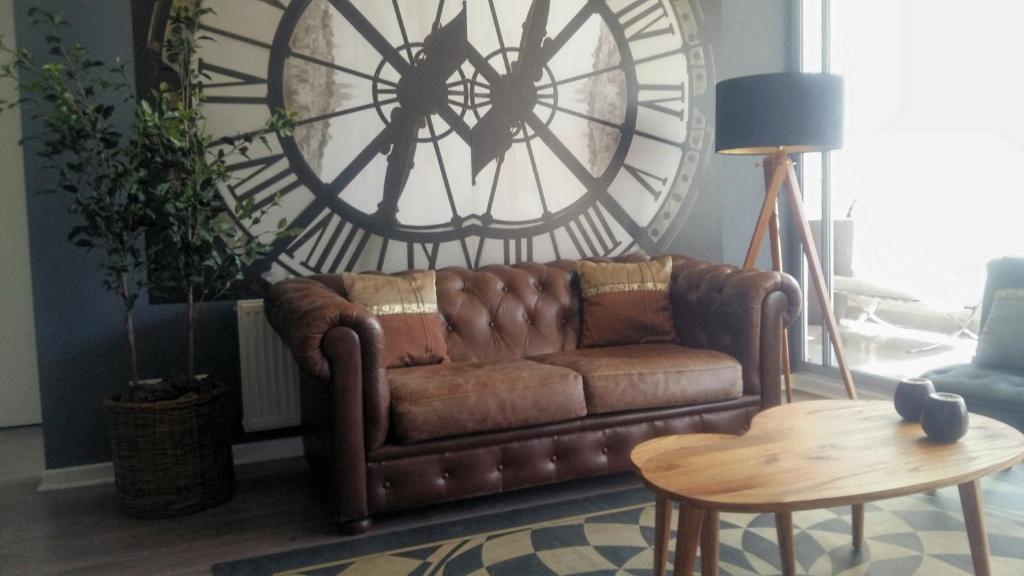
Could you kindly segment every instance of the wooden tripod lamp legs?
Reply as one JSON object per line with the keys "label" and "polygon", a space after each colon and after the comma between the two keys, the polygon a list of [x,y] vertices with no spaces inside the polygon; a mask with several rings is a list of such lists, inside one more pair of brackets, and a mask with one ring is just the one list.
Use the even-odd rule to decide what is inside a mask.
{"label": "wooden tripod lamp legs", "polygon": [[[771,242],[771,255],[773,270],[778,271],[783,271],[780,229],[777,211],[774,206],[769,221],[769,234]],[[786,398],[787,403],[793,403],[788,329],[783,328],[782,333],[782,364]],[[763,164],[766,189],[770,184],[775,171],[774,166],[765,161]]]}
{"label": "wooden tripod lamp legs", "polygon": [[[849,399],[856,399],[857,395],[852,376],[846,360],[845,350],[841,339],[822,271],[819,257],[802,203],[800,189],[792,161],[782,149],[765,159],[766,194],[744,263],[744,268],[753,268],[765,235],[771,236],[773,270],[782,271],[777,206],[778,198],[783,189],[789,202],[807,263],[810,278],[822,310],[822,316],[832,344],[846,391]],[[784,370],[787,400],[792,402],[787,334],[783,334]]]}

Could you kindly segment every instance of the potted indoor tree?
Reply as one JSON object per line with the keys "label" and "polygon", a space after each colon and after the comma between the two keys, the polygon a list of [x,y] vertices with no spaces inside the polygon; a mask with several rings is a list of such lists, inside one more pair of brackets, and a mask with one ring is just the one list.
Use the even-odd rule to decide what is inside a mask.
{"label": "potted indoor tree", "polygon": [[[67,44],[62,37],[66,24],[59,16],[36,9],[28,10],[34,25],[45,26],[48,59],[39,59],[26,50],[13,50],[0,42],[0,51],[10,58],[0,69],[0,77],[18,82],[24,96],[20,102],[30,107],[45,128],[37,149],[56,174],[54,190],[70,197],[70,210],[79,220],[69,233],[71,243],[100,253],[104,285],[118,296],[123,314],[131,376],[129,386],[107,397],[105,405],[119,506],[129,516],[166,517],[194,512],[228,500],[233,493],[234,478],[223,386],[197,376],[195,362],[195,327],[201,303],[224,294],[249,263],[266,251],[265,241],[290,233],[282,224],[265,238],[239,234],[229,222],[217,188],[228,180],[227,158],[244,154],[259,136],[214,143],[206,133],[202,111],[203,79],[195,67],[200,17],[210,12],[199,2],[176,5],[165,47],[166,60],[182,80],[174,86],[163,85],[147,98],[136,100],[119,61],[111,66],[90,57],[84,47]],[[140,382],[132,313],[140,292],[155,280],[186,295],[185,344],[187,361],[181,376]],[[134,112],[131,134],[121,133],[113,119],[118,106],[131,106]],[[251,204],[235,208],[240,219],[250,221],[263,218],[272,205],[256,211]],[[290,131],[290,120],[282,113],[274,113],[265,133]],[[8,111],[19,103],[1,103]]]}
{"label": "potted indoor tree", "polygon": [[217,141],[206,133],[206,119],[201,104],[204,92],[204,77],[197,67],[201,18],[213,12],[200,0],[175,6],[170,18],[170,27],[163,46],[165,63],[172,68],[178,81],[174,87],[164,83],[139,105],[136,113],[137,161],[143,186],[148,190],[147,200],[155,217],[151,236],[149,268],[154,285],[180,294],[185,303],[186,381],[197,381],[195,358],[195,333],[202,304],[225,295],[251,263],[268,252],[270,241],[293,233],[283,220],[272,230],[260,235],[241,232],[233,219],[251,231],[277,206],[277,202],[263,202],[258,210],[253,199],[239,202],[230,213],[220,196],[220,188],[231,181],[227,161],[236,154],[247,158],[249,147],[255,144],[269,146],[266,134],[288,135],[292,129],[292,121],[285,111],[274,111],[262,133]]}
{"label": "potted indoor tree", "polygon": [[[150,287],[180,295],[184,302],[183,340],[186,361],[181,373],[162,380],[158,390],[168,399],[158,404],[164,420],[159,438],[148,438],[145,443],[161,447],[145,458],[136,445],[113,446],[115,468],[138,467],[140,481],[133,493],[135,515],[158,516],[185,513],[206,508],[227,500],[233,492],[233,467],[226,418],[226,391],[223,384],[196,372],[196,329],[203,303],[220,298],[240,279],[245,268],[268,250],[268,242],[293,232],[283,222],[262,236],[239,232],[221,197],[219,188],[229,182],[228,160],[236,155],[247,156],[249,147],[257,142],[267,145],[266,134],[290,132],[292,123],[285,113],[275,111],[262,134],[217,141],[207,134],[203,108],[204,78],[197,67],[201,19],[212,12],[199,0],[174,6],[163,48],[164,60],[177,76],[174,85],[164,83],[140,101],[135,110],[133,160],[139,187],[146,189],[145,202],[152,217],[146,237]],[[122,420],[130,428],[132,415],[142,408],[154,409],[155,404],[139,404],[146,397],[123,395],[107,401],[108,420],[114,428]],[[258,209],[249,201],[234,207],[234,217],[251,229],[277,205],[274,201]]]}

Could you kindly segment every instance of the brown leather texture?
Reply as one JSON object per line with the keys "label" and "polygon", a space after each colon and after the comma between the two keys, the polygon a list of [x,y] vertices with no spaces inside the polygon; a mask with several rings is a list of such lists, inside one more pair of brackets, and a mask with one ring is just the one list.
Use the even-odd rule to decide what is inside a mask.
{"label": "brown leather texture", "polygon": [[300,381],[300,400],[303,422],[304,451],[312,467],[320,472],[328,490],[336,516],[340,520],[365,517],[368,513],[366,493],[366,451],[364,435],[365,429],[363,407],[362,365],[359,352],[360,340],[354,331],[348,328],[340,327],[331,330],[324,339],[323,347],[328,357],[333,358],[333,380],[327,381],[302,374]]}
{"label": "brown leather texture", "polygon": [[384,363],[387,368],[435,364],[448,361],[445,331],[436,302],[435,271],[411,271],[400,275],[391,276],[373,273],[367,274],[355,274],[345,273],[341,275],[349,299],[362,306],[379,319],[384,335]]}
{"label": "brown leather texture", "polygon": [[[342,275],[315,275],[310,277],[289,279],[273,284],[265,300],[265,308],[268,321],[290,349],[300,368],[307,374],[321,380],[336,380],[345,370],[333,370],[326,354],[325,337],[335,327],[349,328],[354,332],[359,342],[361,370],[357,373],[363,383],[366,445],[368,449],[382,445],[388,433],[388,407],[390,403],[390,393],[385,374],[383,331],[378,319],[362,307],[347,300]],[[352,359],[343,356],[334,360],[341,368]]]}
{"label": "brown leather texture", "polygon": [[384,363],[387,368],[396,368],[437,364],[449,362],[443,322],[438,313],[420,314],[413,314],[394,314],[377,317],[384,333]]}
{"label": "brown leather texture", "polygon": [[288,279],[271,286],[265,305],[268,320],[291,350],[299,366],[312,376],[323,379],[330,378],[330,368],[321,345],[324,335],[335,326],[345,326],[353,329],[360,338],[363,356],[370,355],[371,365],[378,365],[383,355],[383,334],[378,318],[370,313],[363,307],[349,301],[336,290],[341,283],[339,276],[336,286],[330,287],[319,281],[318,277]]}
{"label": "brown leather texture", "polygon": [[740,398],[711,404],[651,409],[607,414],[590,415],[584,418],[529,428],[507,430],[447,438],[411,444],[402,444],[390,442],[367,453],[367,461],[378,462],[444,452],[451,452],[502,444],[540,437],[553,437],[564,436],[583,431],[592,431],[662,420],[672,420],[683,417],[714,413],[718,414],[742,408],[749,408],[756,412],[760,402],[760,397],[744,395]]}
{"label": "brown leather texture", "polygon": [[[780,272],[742,269],[674,255],[672,294],[676,330],[681,344],[691,348],[702,348],[720,351],[736,358],[742,366],[745,394],[760,394],[762,387],[762,369],[766,364],[773,368],[769,373],[778,378],[782,330],[798,316],[801,308],[801,295],[796,281],[788,275]],[[763,317],[767,300],[778,294],[779,303],[768,317]]]}
{"label": "brown leather texture", "polygon": [[642,441],[661,435],[702,432],[740,434],[749,427],[750,420],[758,410],[758,398],[750,398],[745,406],[736,407],[733,403],[692,408],[691,413],[660,417],[656,413],[636,422],[618,423],[614,418],[602,417],[602,426],[593,428],[576,427],[566,432],[538,434],[513,440],[505,440],[488,435],[486,444],[470,447],[456,447],[454,441],[441,443],[449,449],[436,448],[420,454],[372,461],[367,464],[368,506],[371,515],[440,502],[508,491],[568,480],[630,470],[629,455],[632,448]]}
{"label": "brown leather texture", "polygon": [[448,354],[453,362],[519,358],[576,348],[578,340],[580,301],[574,275],[560,268],[529,263],[512,266],[488,266],[475,271],[462,268],[447,268],[438,271],[436,280],[439,308],[448,327]]}
{"label": "brown leather texture", "polygon": [[[796,282],[784,273],[744,270],[673,255],[671,294],[674,324],[679,343],[688,348],[718,351],[736,359],[741,366],[743,397],[699,404],[589,415],[559,422],[401,444],[391,427],[391,388],[383,359],[384,334],[377,317],[349,301],[340,275],[323,275],[283,281],[273,286],[265,301],[269,320],[291,349],[303,371],[303,417],[308,458],[331,495],[339,521],[362,521],[372,514],[440,501],[496,492],[571,478],[627,469],[629,450],[638,442],[656,435],[677,432],[741,432],[755,411],[780,404],[781,331],[799,314],[801,298]],[[513,360],[579,349],[582,301],[576,261],[560,261],[545,265],[492,266],[473,271],[455,267],[437,271],[436,282],[439,311],[443,317],[452,366],[475,361]],[[632,255],[624,260],[641,261],[646,257]]]}
{"label": "brown leather texture", "polygon": [[740,363],[730,356],[713,350],[692,349],[668,343],[590,348],[533,357],[533,361],[567,368],[581,375],[583,379],[588,414],[598,414],[670,406],[682,406],[722,401],[741,397],[743,389]]}
{"label": "brown leather texture", "polygon": [[645,261],[624,263],[618,262],[579,262],[579,271],[583,306],[580,348],[636,343],[671,342],[676,340],[669,290],[672,266],[671,257],[666,257]]}
{"label": "brown leather texture", "polygon": [[518,359],[458,363],[389,370],[388,377],[391,387],[392,429],[398,442],[406,443],[483,432],[520,428],[584,417],[587,413],[581,376],[569,369]]}

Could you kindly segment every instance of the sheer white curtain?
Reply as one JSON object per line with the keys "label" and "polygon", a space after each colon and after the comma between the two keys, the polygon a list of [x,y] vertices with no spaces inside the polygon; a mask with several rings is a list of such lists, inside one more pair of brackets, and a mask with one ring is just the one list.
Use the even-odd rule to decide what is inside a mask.
{"label": "sheer white curtain", "polygon": [[842,218],[852,204],[855,223],[854,273],[865,280],[913,294],[932,307],[951,311],[980,301],[986,261],[999,256],[1024,254],[1024,64],[1018,60],[1024,46],[1024,2],[1005,0],[831,0],[831,69],[846,78],[846,129],[844,149],[832,155],[831,193],[834,218]]}

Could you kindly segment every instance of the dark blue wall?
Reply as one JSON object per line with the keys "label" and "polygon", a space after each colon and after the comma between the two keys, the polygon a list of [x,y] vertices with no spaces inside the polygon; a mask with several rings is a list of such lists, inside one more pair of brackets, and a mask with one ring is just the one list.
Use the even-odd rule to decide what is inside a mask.
{"label": "dark blue wall", "polygon": [[[72,221],[63,198],[52,195],[29,194],[28,205],[31,262],[47,468],[59,468],[109,460],[102,406],[102,398],[128,381],[127,358],[117,299],[103,290],[95,256],[70,246],[65,239]],[[16,0],[15,5],[19,45],[41,55],[45,51],[42,31],[32,29],[25,12],[31,4],[61,12],[73,25],[68,39],[82,43],[97,57],[110,61],[117,57],[132,59],[131,16],[129,0]],[[149,305],[145,296],[136,309],[142,376],[157,377],[180,371],[183,366],[183,318],[181,305]],[[206,308],[199,341],[201,353],[199,363],[204,370],[217,372],[233,383],[236,379],[238,350],[234,314],[229,304],[219,304]],[[42,161],[32,153],[30,142],[25,154],[27,190],[31,191],[47,188],[50,182]],[[25,136],[30,138],[40,130],[40,123],[31,118],[31,110],[23,110]],[[116,117],[120,125],[126,127],[131,115],[126,108]]]}

